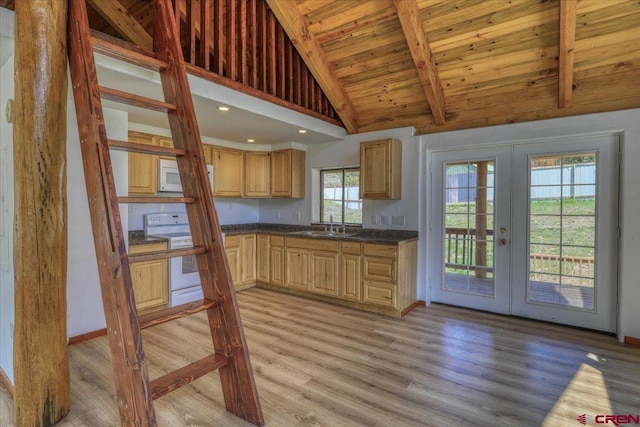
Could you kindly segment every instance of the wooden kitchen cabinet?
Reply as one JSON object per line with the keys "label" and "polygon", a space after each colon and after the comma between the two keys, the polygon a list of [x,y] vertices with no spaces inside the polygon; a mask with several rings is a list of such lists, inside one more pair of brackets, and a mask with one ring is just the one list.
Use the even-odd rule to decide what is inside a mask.
{"label": "wooden kitchen cabinet", "polygon": [[285,240],[283,236],[270,236],[269,259],[269,283],[278,286],[285,286],[285,276],[284,272],[285,266]]}
{"label": "wooden kitchen cabinet", "polygon": [[250,151],[244,153],[244,169],[245,173],[244,182],[244,196],[256,198],[271,197],[271,152],[256,152]]}
{"label": "wooden kitchen cabinet", "polygon": [[213,180],[213,195],[224,197],[242,197],[243,192],[244,172],[244,160],[243,151],[228,148],[213,146],[211,153],[214,177]]}
{"label": "wooden kitchen cabinet", "polygon": [[[168,276],[168,261],[165,259],[133,263],[130,264],[130,269],[133,289],[137,311],[149,311],[164,308],[168,302],[168,293],[169,289]],[[130,254],[138,254],[163,250],[167,250],[167,244],[163,242],[156,243],[130,246],[129,251]]]}
{"label": "wooden kitchen cabinet", "polygon": [[269,270],[270,270],[270,235],[257,235],[257,245],[256,268],[256,280],[264,282],[269,282],[270,278]]}
{"label": "wooden kitchen cabinet", "polygon": [[271,153],[271,197],[304,198],[305,188],[305,152],[299,150],[289,149],[275,151]]}
{"label": "wooden kitchen cabinet", "polygon": [[376,141],[362,142],[360,148],[360,195],[362,199],[401,199],[402,142],[395,139],[386,139]]}
{"label": "wooden kitchen cabinet", "polygon": [[361,301],[361,268],[362,264],[361,259],[361,244],[353,242],[344,242],[341,244],[340,263],[340,280],[339,297],[345,299],[356,301]]}
{"label": "wooden kitchen cabinet", "polygon": [[243,235],[227,236],[225,239],[225,250],[235,290],[240,290],[254,286],[256,278],[256,234]]}
{"label": "wooden kitchen cabinet", "polygon": [[309,252],[307,249],[297,248],[287,248],[285,252],[286,254],[286,279],[285,286],[288,287],[303,290],[309,290]]}
{"label": "wooden kitchen cabinet", "polygon": [[309,289],[311,292],[338,297],[339,279],[339,254],[330,252],[311,251],[310,256]]}
{"label": "wooden kitchen cabinet", "polygon": [[[158,192],[158,155],[153,155],[128,152],[128,191],[129,195],[142,194],[150,195]],[[153,135],[129,130],[128,137],[129,142],[132,142],[149,145],[158,145],[158,139]]]}

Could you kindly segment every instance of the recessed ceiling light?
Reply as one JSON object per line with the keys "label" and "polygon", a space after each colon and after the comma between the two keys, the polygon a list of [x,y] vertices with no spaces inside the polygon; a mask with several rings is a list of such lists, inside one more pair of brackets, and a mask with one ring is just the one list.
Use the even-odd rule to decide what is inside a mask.
{"label": "recessed ceiling light", "polygon": [[219,106],[216,108],[220,111],[221,111],[225,112],[230,110],[230,108],[226,106]]}
{"label": "recessed ceiling light", "polygon": [[247,139],[247,142],[249,143],[253,143],[256,141],[253,139]]}
{"label": "recessed ceiling light", "polygon": [[303,134],[307,133],[307,130],[303,129],[300,129],[299,128],[298,133]]}

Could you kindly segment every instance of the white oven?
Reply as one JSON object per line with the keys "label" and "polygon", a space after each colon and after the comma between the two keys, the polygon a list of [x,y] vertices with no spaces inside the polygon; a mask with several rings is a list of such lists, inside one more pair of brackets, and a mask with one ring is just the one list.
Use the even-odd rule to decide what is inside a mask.
{"label": "white oven", "polygon": [[[179,172],[176,160],[168,159],[161,159],[159,161],[159,191],[164,192],[177,192],[181,193],[182,189]],[[207,165],[207,169],[210,185],[213,185],[213,165]]]}

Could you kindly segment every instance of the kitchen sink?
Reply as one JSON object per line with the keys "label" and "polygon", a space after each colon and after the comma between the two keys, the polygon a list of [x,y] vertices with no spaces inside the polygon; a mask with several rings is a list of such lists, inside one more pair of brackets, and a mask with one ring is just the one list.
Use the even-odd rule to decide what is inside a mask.
{"label": "kitchen sink", "polygon": [[303,236],[320,237],[346,237],[355,235],[355,233],[344,233],[327,231],[317,230],[307,230],[303,231],[290,232],[289,234]]}

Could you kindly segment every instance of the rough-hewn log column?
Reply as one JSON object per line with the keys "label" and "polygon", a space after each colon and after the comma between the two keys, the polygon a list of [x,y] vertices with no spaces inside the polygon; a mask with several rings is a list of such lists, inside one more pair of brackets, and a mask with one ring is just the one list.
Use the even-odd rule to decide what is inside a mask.
{"label": "rough-hewn log column", "polygon": [[66,196],[66,150],[67,60],[66,46],[67,0],[31,0],[15,2],[16,35],[15,40],[15,108],[14,131],[15,207],[14,260],[15,280],[14,399],[15,425],[20,426],[50,426],[66,415],[70,406],[70,385],[67,347],[66,304],[67,229]]}

